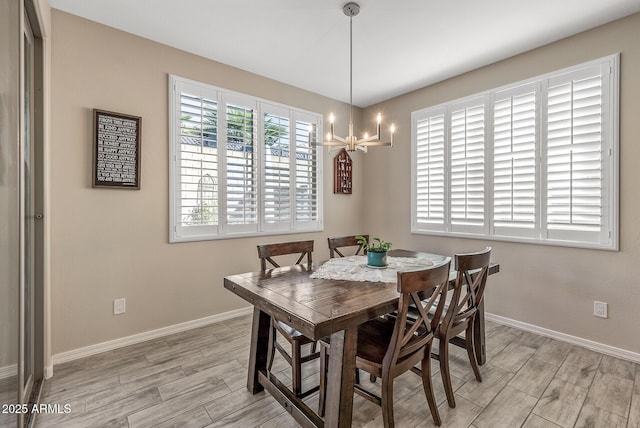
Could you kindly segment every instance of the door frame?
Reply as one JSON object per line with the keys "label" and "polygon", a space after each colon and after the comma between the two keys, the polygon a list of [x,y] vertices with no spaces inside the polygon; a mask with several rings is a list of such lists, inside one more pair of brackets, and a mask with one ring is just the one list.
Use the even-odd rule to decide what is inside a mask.
{"label": "door frame", "polygon": [[[31,405],[38,402],[45,373],[45,332],[47,308],[45,301],[45,281],[47,248],[45,240],[45,158],[45,58],[43,28],[38,9],[37,0],[23,0],[20,12],[20,52],[19,138],[20,236],[20,304],[19,315],[20,321],[18,375],[18,403]],[[25,289],[24,266],[24,248],[25,225],[29,222],[25,219],[24,198],[24,177],[25,115],[25,37],[29,37],[31,44],[31,107],[30,115],[31,123],[30,142],[33,152],[33,163],[30,167],[34,193],[32,211],[35,216],[33,228],[33,288],[33,305],[31,309],[33,326],[32,350],[33,362],[31,369],[32,381],[25,389],[25,377],[24,358],[25,352],[24,299]],[[32,426],[34,422],[33,414],[19,414],[18,426]]]}

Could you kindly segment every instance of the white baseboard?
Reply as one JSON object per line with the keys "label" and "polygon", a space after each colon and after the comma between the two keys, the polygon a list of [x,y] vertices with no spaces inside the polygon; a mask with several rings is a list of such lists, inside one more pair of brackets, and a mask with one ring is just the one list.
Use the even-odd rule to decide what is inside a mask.
{"label": "white baseboard", "polygon": [[579,346],[611,356],[630,361],[636,363],[640,363],[640,354],[634,352],[600,343],[545,328],[489,313],[485,313],[485,319],[498,323],[543,336],[548,337]]}
{"label": "white baseboard", "polygon": [[253,306],[243,308],[219,314],[178,324],[121,338],[53,355],[52,358],[52,366],[46,367],[45,376],[48,380],[53,374],[53,366],[62,363],[82,358],[127,346],[200,327],[215,323],[250,314],[253,312]]}
{"label": "white baseboard", "polygon": [[18,372],[17,364],[12,364],[14,365],[3,366],[5,367],[0,367],[0,380],[8,378],[13,376],[17,376]]}
{"label": "white baseboard", "polygon": [[[49,379],[53,374],[53,365],[82,358],[169,335],[250,314],[253,312],[253,306],[248,307],[174,325],[109,341],[53,355],[52,360],[52,365],[45,368],[45,378]],[[640,364],[640,354],[556,331],[486,312],[485,316],[487,320],[569,343],[612,356]],[[16,374],[17,367],[13,366],[0,367],[0,379]]]}

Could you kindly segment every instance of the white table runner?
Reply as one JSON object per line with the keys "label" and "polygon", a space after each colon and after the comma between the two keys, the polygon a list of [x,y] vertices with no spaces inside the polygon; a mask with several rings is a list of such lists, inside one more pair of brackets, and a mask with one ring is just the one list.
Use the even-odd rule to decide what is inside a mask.
{"label": "white table runner", "polygon": [[395,283],[397,280],[397,272],[400,271],[423,269],[434,264],[434,260],[427,258],[395,257],[387,257],[387,267],[383,268],[373,268],[367,266],[367,256],[350,256],[342,258],[334,258],[329,260],[319,267],[310,277],[320,279],[326,279],[376,282]]}

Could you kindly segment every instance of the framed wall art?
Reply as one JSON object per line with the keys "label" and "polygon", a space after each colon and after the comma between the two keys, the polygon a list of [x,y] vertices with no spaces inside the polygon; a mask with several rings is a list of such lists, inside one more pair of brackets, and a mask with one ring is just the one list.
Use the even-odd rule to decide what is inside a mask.
{"label": "framed wall art", "polygon": [[93,187],[101,187],[131,189],[140,189],[140,154],[141,132],[141,117],[95,109],[93,113],[94,121],[94,142]]}

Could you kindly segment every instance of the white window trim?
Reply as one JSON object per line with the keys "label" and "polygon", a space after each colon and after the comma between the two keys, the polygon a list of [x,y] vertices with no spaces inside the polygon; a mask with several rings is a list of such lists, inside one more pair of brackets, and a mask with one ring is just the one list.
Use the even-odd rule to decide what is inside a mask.
{"label": "white window trim", "polygon": [[[169,230],[169,243],[240,238],[258,236],[281,235],[323,231],[323,162],[322,149],[314,149],[317,158],[316,209],[317,221],[296,221],[294,211],[288,228],[269,228],[264,219],[264,208],[262,198],[264,184],[262,167],[264,146],[262,140],[263,122],[260,118],[257,122],[255,132],[258,152],[256,158],[259,178],[257,182],[258,202],[257,211],[258,221],[255,227],[231,226],[226,225],[226,197],[218,195],[219,209],[221,219],[217,225],[203,225],[183,228],[179,226],[180,218],[180,191],[181,187],[178,161],[179,155],[179,145],[175,140],[180,138],[180,93],[178,86],[183,84],[197,90],[199,96],[206,96],[219,101],[238,100],[255,106],[256,117],[262,118],[263,107],[287,110],[293,125],[290,131],[291,136],[295,137],[295,120],[306,120],[316,125],[316,136],[322,136],[323,119],[321,114],[304,110],[244,94],[174,75],[169,75]],[[218,177],[224,177],[226,172],[226,162],[219,162],[218,167]],[[218,146],[220,150],[226,150],[226,138],[218,137]],[[295,207],[295,185],[292,192],[292,211]],[[219,115],[219,124],[226,120],[225,115]],[[225,186],[226,181],[221,181],[219,187]],[[295,145],[295,139],[290,139],[293,145]],[[292,166],[296,164],[292,159]]]}
{"label": "white window trim", "polygon": [[[412,140],[411,233],[429,235],[545,245],[618,251],[619,247],[619,116],[620,54],[618,53],[570,67],[462,98],[412,112]],[[416,122],[421,119],[444,109],[446,117],[446,132],[450,131],[449,107],[480,97],[485,97],[488,106],[485,111],[490,112],[491,118],[485,117],[485,122],[493,121],[493,94],[503,91],[513,90],[523,85],[540,85],[542,90],[546,90],[541,82],[556,77],[600,64],[604,76],[609,75],[607,89],[602,94],[603,104],[608,103],[608,112],[602,118],[602,140],[607,143],[602,150],[603,156],[609,156],[609,162],[603,161],[603,198],[609,198],[604,212],[607,222],[602,224],[602,228],[607,236],[606,241],[594,242],[576,241],[569,236],[545,237],[546,212],[542,208],[541,198],[545,197],[546,190],[543,179],[546,173],[546,162],[542,161],[546,155],[543,151],[546,145],[540,141],[543,127],[540,119],[545,116],[544,102],[536,102],[536,144],[539,154],[536,164],[536,210],[536,237],[496,235],[493,225],[493,201],[490,193],[486,191],[493,188],[493,125],[487,134],[485,144],[485,159],[491,159],[486,165],[485,176],[485,193],[488,193],[485,202],[485,224],[487,228],[485,233],[452,231],[450,217],[450,203],[446,200],[445,211],[445,224],[437,226],[429,230],[425,229],[426,223],[418,224],[416,217],[417,201],[416,166]],[[450,139],[447,134],[445,148],[447,159],[450,159]],[[445,189],[448,194],[449,183],[445,182]],[[447,170],[451,164],[446,164]]]}

